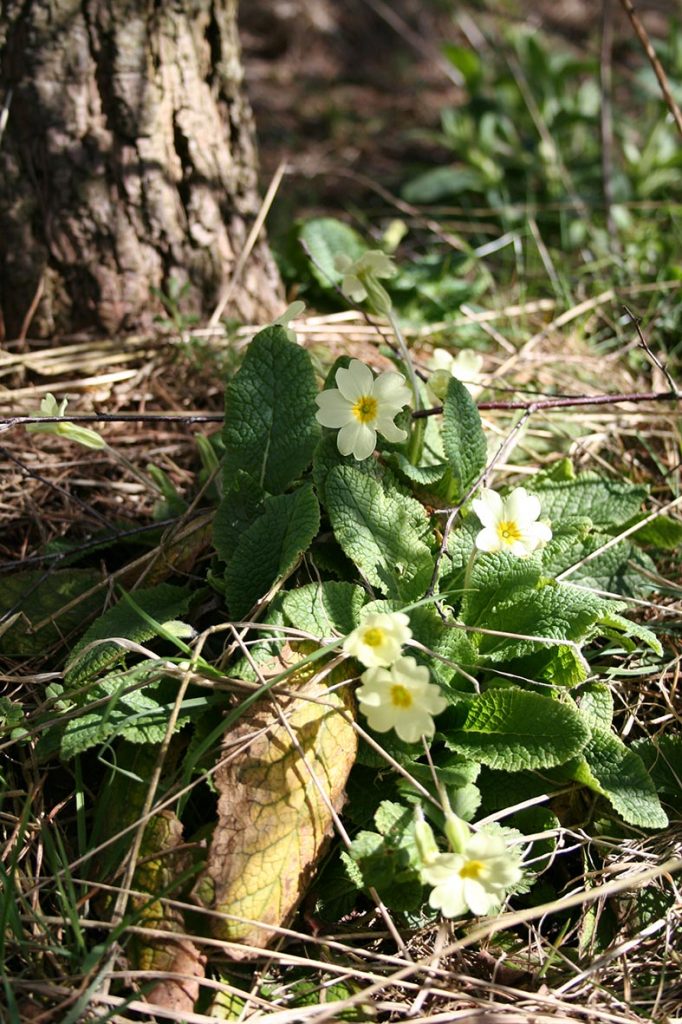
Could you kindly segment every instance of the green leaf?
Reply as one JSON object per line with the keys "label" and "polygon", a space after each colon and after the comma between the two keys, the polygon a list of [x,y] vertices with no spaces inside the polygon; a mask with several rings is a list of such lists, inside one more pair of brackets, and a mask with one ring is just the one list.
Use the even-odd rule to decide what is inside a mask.
{"label": "green leaf", "polygon": [[464,78],[467,86],[471,91],[475,90],[483,76],[483,65],[480,57],[474,50],[467,47],[463,47],[448,43],[443,46],[443,52],[452,65],[460,71]]}
{"label": "green leaf", "polygon": [[581,530],[556,534],[542,553],[543,569],[548,576],[557,576],[574,566],[578,566],[567,578],[570,583],[630,596],[646,594],[652,586],[646,581],[639,568],[652,572],[656,568],[650,558],[627,539],[609,547],[601,553],[592,557],[582,565],[577,564],[613,539],[609,534]]}
{"label": "green leaf", "polygon": [[674,550],[682,546],[682,522],[662,514],[636,532],[634,536],[636,543],[651,545],[666,550]]}
{"label": "green leaf", "polygon": [[241,535],[225,572],[225,593],[231,614],[237,618],[245,616],[268,591],[277,580],[287,575],[295,566],[302,554],[307,550],[318,531],[320,523],[320,510],[311,485],[307,484],[291,493],[266,499],[262,515]]}
{"label": "green leaf", "polygon": [[656,787],[657,791],[674,800],[678,808],[682,799],[682,735],[678,734],[660,735],[651,739],[643,739],[636,741],[633,745],[633,750],[640,756]]}
{"label": "green leaf", "polygon": [[239,470],[232,479],[232,486],[226,492],[215,513],[213,525],[213,542],[218,555],[224,562],[229,563],[241,535],[262,511],[263,506],[264,492],[260,485],[243,470]]}
{"label": "green leaf", "polygon": [[[69,687],[78,686],[125,657],[125,652],[120,645],[112,642],[95,643],[115,637],[143,644],[160,633],[125,600],[121,600],[93,623],[73,649],[65,670],[65,681]],[[168,584],[161,584],[151,588],[135,591],[133,598],[138,607],[160,625],[185,613],[191,600],[191,593],[188,589]],[[94,647],[86,650],[94,642]]]}
{"label": "green leaf", "polygon": [[542,517],[557,523],[570,516],[588,517],[596,527],[610,528],[620,526],[637,514],[648,493],[646,487],[599,477],[595,474],[584,473],[573,480],[544,482],[535,487],[531,478],[527,486],[529,490],[537,494],[542,503]]}
{"label": "green leaf", "polygon": [[[82,714],[68,721],[62,737],[60,752],[63,759],[68,759],[95,746],[100,746],[116,736],[134,743],[160,743],[166,734],[172,704],[161,703],[149,694],[149,690],[158,687],[160,667],[158,661],[148,660],[125,672],[112,673],[100,680],[88,689],[88,704],[84,708]],[[188,720],[188,715],[180,715],[175,728],[181,729]],[[102,705],[91,711],[87,707],[97,701],[103,701]],[[146,683],[144,692],[139,686]]]}
{"label": "green leaf", "polygon": [[367,246],[357,232],[344,223],[334,218],[318,218],[308,221],[301,230],[300,237],[306,248],[312,261],[311,270],[313,275],[324,288],[330,288],[341,283],[344,274],[336,269],[335,260],[339,254],[347,255],[353,262],[367,250]]}
{"label": "green leaf", "polygon": [[388,801],[382,801],[375,815],[375,822],[379,832],[359,831],[353,840],[350,849],[350,855],[356,871],[351,868],[349,873],[355,882],[359,881],[357,869],[363,886],[376,888],[389,909],[406,910],[416,909],[422,903],[423,891],[417,869],[417,854],[412,827],[413,815],[411,809]]}
{"label": "green leaf", "polygon": [[430,204],[454,197],[458,197],[462,192],[469,191],[481,192],[483,185],[483,180],[479,171],[472,167],[458,167],[444,166],[431,169],[417,176],[404,186],[401,193],[406,202],[418,204]]}
{"label": "green leaf", "polygon": [[468,587],[463,599],[461,615],[464,622],[468,625],[474,625],[491,613],[501,604],[516,600],[516,594],[520,588],[533,588],[540,578],[541,571],[539,555],[535,555],[525,558],[520,558],[505,552],[478,553],[469,574]]}
{"label": "green leaf", "polygon": [[448,388],[443,407],[443,426],[442,437],[445,454],[451,466],[459,488],[458,496],[461,498],[484,470],[487,462],[487,445],[477,407],[467,388],[453,376],[448,384]]}
{"label": "green leaf", "polygon": [[603,615],[622,606],[585,591],[554,583],[548,583],[535,589],[520,588],[514,597],[497,605],[477,623],[478,628],[516,633],[519,637],[509,638],[486,634],[481,635],[479,653],[492,661],[498,662],[527,654],[543,646],[541,638],[561,640],[582,641],[595,632],[595,625]]}
{"label": "green leaf", "polygon": [[225,445],[224,484],[227,492],[232,489],[235,473],[243,469],[265,490],[271,493],[281,493],[308,467],[320,433],[315,417],[317,388],[311,360],[307,352],[287,339],[286,330],[280,326],[272,326],[259,333],[249,345],[241,368],[227,387],[225,396],[226,410],[222,436]]}
{"label": "green leaf", "polygon": [[335,535],[344,552],[357,566],[368,582],[389,596],[409,600],[421,595],[428,586],[433,569],[433,559],[427,540],[430,536],[429,521],[423,508],[417,501],[402,494],[394,487],[385,485],[350,466],[338,466],[330,471],[326,483],[326,502]]}
{"label": "green leaf", "polygon": [[[74,630],[82,629],[84,622],[92,613],[101,610],[104,595],[100,592],[87,596],[87,592],[102,581],[101,572],[88,569],[64,569],[46,573],[41,570],[32,570],[1,576],[0,581],[0,617],[11,616],[0,624],[0,654],[10,657],[30,657],[44,654],[51,645],[59,643]],[[40,629],[34,628],[44,621]]]}
{"label": "green leaf", "polygon": [[354,630],[358,624],[366,593],[360,587],[347,582],[327,581],[308,585],[288,592],[283,596],[283,610],[292,626],[317,636],[330,638],[336,634],[345,636]]}
{"label": "green leaf", "polygon": [[580,712],[591,729],[598,728],[609,730],[612,724],[614,709],[613,697],[608,686],[598,682],[585,682],[578,690],[576,698]]}
{"label": "green leaf", "polygon": [[608,628],[627,638],[634,638],[651,649],[659,656],[663,656],[663,648],[660,642],[653,632],[645,626],[617,614],[613,611],[607,610],[598,621],[600,626]]}
{"label": "green leaf", "polygon": [[572,773],[574,779],[604,796],[627,823],[644,828],[665,828],[669,821],[662,808],[653,783],[640,757],[611,732],[600,728],[592,728],[592,735]]}
{"label": "green leaf", "polygon": [[492,768],[510,771],[545,768],[564,763],[581,751],[590,737],[589,729],[577,710],[567,704],[515,687],[509,687],[502,689],[493,689],[471,699],[468,714],[461,728],[444,732],[445,745],[470,759],[479,761]]}
{"label": "green leaf", "polygon": [[336,432],[327,431],[315,449],[313,464],[313,478],[317,495],[323,506],[327,507],[326,486],[327,479],[332,470],[339,466],[350,466],[358,472],[379,481],[392,481],[392,474],[378,460],[371,458],[360,461],[351,456],[347,457],[341,456],[337,446]]}
{"label": "green leaf", "polygon": [[[478,663],[477,652],[469,634],[456,623],[449,621],[445,623],[433,605],[423,605],[409,610],[410,623],[415,639],[425,646],[428,653],[428,664],[434,681],[451,688],[471,690],[471,683],[462,676],[458,669],[473,673]],[[418,658],[420,652],[414,651]]]}

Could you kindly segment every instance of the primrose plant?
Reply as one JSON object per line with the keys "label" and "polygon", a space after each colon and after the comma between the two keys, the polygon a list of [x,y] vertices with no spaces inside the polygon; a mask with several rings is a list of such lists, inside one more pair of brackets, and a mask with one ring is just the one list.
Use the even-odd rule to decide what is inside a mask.
{"label": "primrose plant", "polygon": [[[408,910],[424,907],[424,886],[432,909],[449,916],[494,913],[512,890],[533,880],[517,853],[524,833],[555,832],[563,822],[543,807],[515,811],[524,800],[541,805],[556,791],[593,792],[600,811],[635,827],[658,828],[667,820],[643,760],[612,729],[613,701],[599,653],[606,642],[650,654],[662,652],[655,633],[622,615],[626,603],[607,593],[637,596],[646,585],[635,568],[650,569],[651,561],[633,538],[613,542],[619,528],[641,515],[646,489],[593,474],[577,475],[565,458],[513,487],[492,486],[486,435],[473,397],[485,383],[483,355],[437,357],[442,410],[426,415],[430,388],[417,377],[385,284],[395,271],[386,254],[357,250],[330,263],[349,299],[386,318],[396,334],[394,368],[376,372],[366,361],[340,356],[320,390],[309,355],[294,340],[288,315],[253,338],[238,374],[226,385],[224,495],[216,515],[213,542],[225,568],[214,578],[233,620],[248,619],[267,601],[262,638],[235,670],[249,677],[282,647],[269,629],[287,627],[319,640],[321,657],[345,656],[345,686],[353,684],[359,715],[402,772],[402,805],[376,796],[375,832],[359,831],[342,859],[350,879],[361,889],[376,888],[388,906]],[[449,848],[426,839],[430,825],[411,809],[428,794]],[[377,764],[362,745],[354,772],[360,782]],[[449,533],[432,507],[456,511]],[[507,823],[480,829],[473,821],[480,815]]]}
{"label": "primrose plant", "polygon": [[[353,717],[360,739],[343,810],[352,840],[334,863],[358,894],[376,894],[393,911],[451,917],[497,913],[507,898],[527,892],[540,871],[551,870],[553,845],[564,827],[662,829],[668,821],[647,766],[656,760],[646,736],[627,746],[614,726],[614,692],[621,684],[619,668],[663,656],[655,631],[624,615],[627,599],[645,597],[654,564],[631,527],[646,516],[647,488],[622,480],[576,471],[565,457],[509,486],[497,476],[471,385],[485,386],[484,365],[468,357],[469,380],[454,357],[439,384],[443,405],[432,409],[426,382],[418,378],[384,282],[391,282],[392,261],[357,244],[344,260],[331,253],[327,266],[350,297],[394,326],[396,346],[364,361],[341,355],[321,382],[310,355],[296,340],[293,309],[252,338],[239,369],[226,385],[219,472],[222,493],[212,521],[214,557],[207,580],[228,621],[246,641],[222,653],[221,672],[266,688],[283,681],[290,690],[312,677],[329,691],[329,716],[341,714],[331,702],[343,694],[345,711],[330,732],[341,734]],[[64,677],[80,687],[106,662],[91,646],[103,636],[130,636],[133,652],[153,634],[150,615],[162,622],[186,616],[192,600],[188,589],[165,585],[134,592],[134,606],[110,609],[113,633],[96,621],[72,654]],[[141,722],[124,733],[115,717],[105,724],[131,742],[165,724],[162,688],[146,690]],[[88,730],[76,716],[64,726],[62,757],[80,752],[105,734],[99,713]],[[176,726],[196,725],[200,740],[186,744],[188,778],[217,723],[213,704],[195,720],[189,710]],[[102,692],[121,685],[120,661],[141,656],[115,648],[116,676],[97,677]],[[255,918],[259,908],[244,909],[216,895],[214,910]],[[306,739],[306,756],[326,757],[316,728]],[[216,666],[196,655],[192,669],[214,678]],[[231,723],[252,705],[251,697],[243,707],[228,703]],[[159,671],[159,661],[132,665],[131,672]],[[122,621],[137,620],[136,630],[126,634]]]}

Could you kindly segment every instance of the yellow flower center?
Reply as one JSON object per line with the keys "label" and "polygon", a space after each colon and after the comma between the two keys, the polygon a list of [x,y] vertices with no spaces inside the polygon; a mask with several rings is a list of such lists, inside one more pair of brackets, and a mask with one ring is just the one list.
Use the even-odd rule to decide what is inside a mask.
{"label": "yellow flower center", "polygon": [[484,863],[479,860],[469,860],[461,867],[459,873],[461,878],[467,878],[478,879],[484,871]]}
{"label": "yellow flower center", "polygon": [[510,546],[514,543],[521,540],[521,533],[515,521],[510,520],[508,521],[501,521],[497,524],[496,529],[498,537],[502,543]]}
{"label": "yellow flower center", "polygon": [[384,630],[377,627],[373,627],[366,630],[363,635],[363,642],[370,647],[378,647],[384,642]]}
{"label": "yellow flower center", "polygon": [[374,397],[369,395],[363,395],[352,405],[352,413],[359,422],[364,424],[376,420],[378,402]]}
{"label": "yellow flower center", "polygon": [[413,702],[412,696],[407,688],[400,684],[396,684],[391,687],[390,693],[392,704],[396,707],[404,709],[410,708]]}

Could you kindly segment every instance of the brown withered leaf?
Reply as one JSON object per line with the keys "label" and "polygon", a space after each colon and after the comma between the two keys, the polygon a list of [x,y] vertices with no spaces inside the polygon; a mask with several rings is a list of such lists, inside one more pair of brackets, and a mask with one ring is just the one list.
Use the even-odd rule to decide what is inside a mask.
{"label": "brown withered leaf", "polygon": [[[190,939],[184,935],[186,929],[181,911],[160,900],[149,901],[136,896],[132,902],[140,908],[142,927],[178,933],[178,938],[136,935],[130,951],[131,962],[140,970],[184,975],[184,978],[162,978],[147,992],[145,998],[152,1004],[181,1013],[193,1011],[200,989],[200,981],[204,976],[205,958]],[[140,861],[134,875],[133,888],[151,894],[176,895],[177,880],[191,865],[191,856],[183,845],[183,826],[172,811],[161,811],[151,819],[146,827],[140,854]]]}
{"label": "brown withered leaf", "polygon": [[357,739],[352,724],[341,712],[350,710],[352,699],[346,687],[328,694],[329,677],[321,683],[314,678],[302,682],[293,695],[276,699],[301,747],[297,749],[268,697],[248,711],[228,737],[229,749],[234,749],[235,741],[253,736],[251,743],[215,773],[215,782],[220,795],[217,820],[204,876],[197,887],[197,896],[207,907],[258,922],[260,926],[212,918],[214,936],[263,948],[274,934],[273,927],[286,925],[292,917],[332,832],[332,814],[318,789],[319,784],[335,811],[343,804],[345,784],[356,755]]}

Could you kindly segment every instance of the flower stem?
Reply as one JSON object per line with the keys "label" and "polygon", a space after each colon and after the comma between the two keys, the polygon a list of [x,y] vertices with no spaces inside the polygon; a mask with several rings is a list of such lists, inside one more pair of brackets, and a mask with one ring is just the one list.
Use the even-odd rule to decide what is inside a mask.
{"label": "flower stem", "polygon": [[[393,309],[389,307],[387,312],[390,323],[406,368],[413,395],[415,413],[421,408],[418,382],[411,357]],[[410,439],[408,447],[408,458],[413,465],[417,465],[422,453],[424,434],[424,428],[420,419],[412,419],[410,427]]]}

